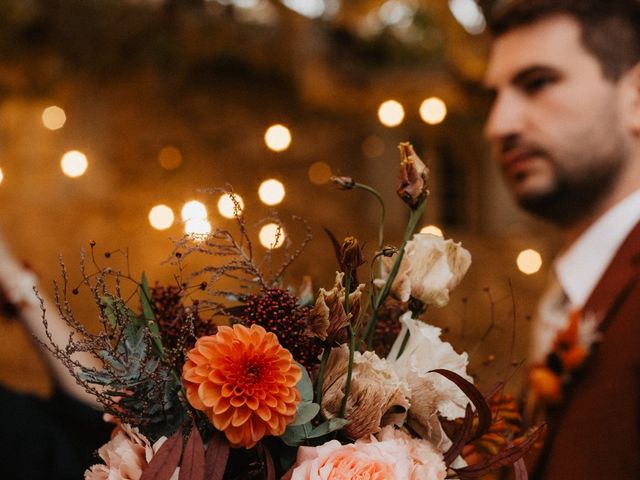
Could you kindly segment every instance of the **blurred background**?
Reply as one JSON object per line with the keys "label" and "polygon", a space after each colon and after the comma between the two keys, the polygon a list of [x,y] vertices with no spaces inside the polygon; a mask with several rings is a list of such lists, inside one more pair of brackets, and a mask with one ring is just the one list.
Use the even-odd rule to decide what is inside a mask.
{"label": "blurred background", "polygon": [[[339,239],[352,234],[365,243],[369,257],[376,248],[379,208],[374,198],[361,191],[340,192],[328,182],[330,175],[349,175],[378,189],[387,203],[386,242],[399,244],[408,213],[395,194],[398,177],[398,142],[410,141],[431,169],[431,194],[420,228],[435,227],[470,250],[474,259],[470,272],[445,309],[427,311],[427,319],[441,326],[457,348],[472,353],[472,370],[483,383],[506,375],[512,361],[524,359],[528,323],[557,245],[555,231],[518,212],[506,191],[481,136],[490,99],[480,87],[490,44],[485,21],[495,1],[455,0],[0,0],[0,230],[15,252],[39,273],[41,289],[50,296],[52,281],[60,277],[58,256],[62,254],[73,281],[77,283],[79,254],[93,239],[99,264],[129,269],[135,278],[144,270],[151,282],[173,283],[174,267],[163,263],[173,251],[172,239],[217,228],[235,228],[219,196],[202,190],[230,184],[242,200],[258,256],[273,242],[264,220],[275,207],[284,223],[284,235],[294,251],[305,231],[293,216],[305,218],[315,237],[288,273],[285,283],[297,288],[303,275],[312,275],[315,288],[332,286],[335,267],[332,247],[321,227],[328,227]],[[16,322],[0,321],[0,382],[18,390],[46,395],[51,386],[27,335]],[[73,298],[78,318],[92,327],[97,324],[91,298]],[[188,259],[186,269],[200,269],[208,259]],[[285,245],[274,250],[274,261],[285,256]],[[515,354],[510,352],[515,324]]]}

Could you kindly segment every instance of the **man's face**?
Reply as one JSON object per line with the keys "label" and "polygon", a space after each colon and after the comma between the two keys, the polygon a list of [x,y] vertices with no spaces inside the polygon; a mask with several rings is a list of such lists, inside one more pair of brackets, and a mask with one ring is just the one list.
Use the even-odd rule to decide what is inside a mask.
{"label": "man's face", "polygon": [[571,224],[583,218],[609,194],[619,177],[628,152],[628,144],[619,114],[621,99],[619,83],[606,79],[595,57],[582,46],[580,25],[571,16],[557,15],[513,30],[497,38],[493,46],[485,83],[496,95],[485,129],[485,134],[493,149],[495,157],[515,197],[522,207],[549,220]]}

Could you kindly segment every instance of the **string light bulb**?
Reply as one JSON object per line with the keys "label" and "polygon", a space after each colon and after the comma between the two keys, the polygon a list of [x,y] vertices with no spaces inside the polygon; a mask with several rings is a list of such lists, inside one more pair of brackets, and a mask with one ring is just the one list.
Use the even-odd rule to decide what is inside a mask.
{"label": "string light bulb", "polygon": [[169,228],[173,225],[175,218],[173,210],[165,204],[160,204],[153,207],[150,211],[148,217],[150,223],[153,228],[159,230],[165,230]]}
{"label": "string light bulb", "polygon": [[274,223],[270,223],[263,226],[260,230],[259,235],[259,239],[262,246],[268,249],[276,249],[281,247],[285,241],[286,235],[283,228],[279,225]]}
{"label": "string light bulb", "polygon": [[211,233],[212,229],[211,224],[206,219],[198,218],[193,218],[185,221],[185,233],[190,236],[197,240],[201,239],[205,237]]}
{"label": "string light bulb", "polygon": [[332,172],[331,167],[326,163],[321,161],[317,161],[310,166],[308,170],[308,177],[311,182],[319,185],[327,183],[330,179]]}
{"label": "string light bulb", "polygon": [[443,231],[438,227],[434,225],[430,225],[423,227],[420,231],[420,233],[425,234],[431,234],[436,236],[443,237]]}
{"label": "string light bulb", "polygon": [[161,149],[158,155],[158,161],[163,169],[168,170],[173,170],[177,168],[181,165],[182,161],[182,155],[181,151],[177,148],[169,145]]}
{"label": "string light bulb", "polygon": [[287,150],[291,144],[292,138],[290,130],[286,126],[279,124],[275,124],[268,128],[264,136],[265,142],[268,148],[276,152],[281,152]]}
{"label": "string light bulb", "polygon": [[419,111],[421,117],[424,122],[430,125],[435,125],[441,123],[445,119],[447,112],[446,104],[439,98],[435,97],[431,97],[422,101]]}
{"label": "string light bulb", "polygon": [[64,110],[58,106],[54,105],[48,107],[43,110],[41,118],[43,124],[47,129],[52,130],[57,130],[63,127],[66,122],[66,115]]}
{"label": "string light bulb", "polygon": [[260,186],[258,192],[261,201],[267,205],[271,206],[276,205],[282,202],[286,194],[284,185],[279,181],[275,179],[268,179],[263,182]]}
{"label": "string light bulb", "polygon": [[[221,215],[226,218],[234,218],[236,215],[236,202],[239,209],[238,214],[244,209],[244,202],[241,196],[234,193],[233,197],[229,194],[223,194],[219,199],[217,204],[218,210]],[[235,204],[233,199],[235,199]]]}
{"label": "string light bulb", "polygon": [[403,122],[405,115],[404,107],[397,100],[386,100],[378,107],[378,117],[380,122],[387,127],[395,127],[399,125]]}
{"label": "string light bulb", "polygon": [[76,178],[83,175],[86,171],[88,167],[88,162],[87,158],[83,153],[76,150],[65,152],[61,160],[61,168],[64,174],[71,178]]}
{"label": "string light bulb", "polygon": [[181,214],[182,220],[186,222],[190,220],[206,220],[208,216],[206,206],[202,203],[196,200],[193,200],[185,203],[181,210]]}
{"label": "string light bulb", "polygon": [[519,270],[523,273],[530,275],[538,272],[542,265],[542,258],[539,252],[535,250],[531,249],[527,249],[520,252],[517,258],[516,262]]}

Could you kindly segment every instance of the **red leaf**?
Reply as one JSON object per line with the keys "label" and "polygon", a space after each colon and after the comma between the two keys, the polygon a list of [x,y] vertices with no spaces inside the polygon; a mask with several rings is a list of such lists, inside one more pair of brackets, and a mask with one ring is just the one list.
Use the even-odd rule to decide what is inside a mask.
{"label": "red leaf", "polygon": [[260,453],[264,458],[264,462],[266,469],[266,480],[275,480],[276,478],[275,468],[274,464],[273,459],[269,450],[260,442],[257,446]]}
{"label": "red leaf", "polygon": [[492,416],[490,408],[481,392],[473,384],[454,372],[444,369],[437,369],[429,371],[437,373],[445,377],[457,385],[471,401],[475,407],[478,418],[478,427],[474,434],[472,439],[477,439],[486,433],[491,425],[492,421]]}
{"label": "red leaf", "polygon": [[528,475],[526,467],[526,465],[523,458],[521,458],[515,462],[513,466],[515,475],[515,480],[528,480]]}
{"label": "red leaf", "polygon": [[452,444],[451,446],[444,455],[445,466],[448,466],[459,456],[470,437],[472,433],[474,414],[470,403],[466,405],[465,415],[462,426],[458,431],[456,435],[452,440]]}
{"label": "red leaf", "polygon": [[342,265],[341,264],[341,257],[340,252],[341,248],[341,244],[336,238],[334,234],[327,228],[323,226],[322,227],[323,229],[329,238],[332,244],[336,258],[341,269],[344,269]]}
{"label": "red leaf", "polygon": [[149,464],[144,470],[139,480],[169,480],[175,471],[179,464],[182,451],[182,430],[180,429],[176,432],[164,442]]}
{"label": "red leaf", "polygon": [[455,470],[460,479],[472,479],[481,477],[492,471],[496,470],[502,467],[512,465],[522,458],[522,456],[530,450],[533,445],[540,437],[547,428],[544,424],[531,431],[527,439],[520,444],[509,447],[500,452],[494,456],[470,466]]}
{"label": "red leaf", "polygon": [[188,440],[183,453],[182,460],[180,465],[179,480],[205,480],[205,452],[203,443],[201,437],[197,428],[192,427],[191,433]]}
{"label": "red leaf", "polygon": [[221,432],[217,432],[208,443],[205,462],[205,480],[222,480],[225,472],[230,450],[229,444],[225,436]]}

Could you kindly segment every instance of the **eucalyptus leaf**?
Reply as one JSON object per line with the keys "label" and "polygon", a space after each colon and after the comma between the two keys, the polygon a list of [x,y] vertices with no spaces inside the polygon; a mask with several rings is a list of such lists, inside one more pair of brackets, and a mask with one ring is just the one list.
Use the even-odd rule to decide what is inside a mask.
{"label": "eucalyptus leaf", "polygon": [[142,309],[145,319],[150,320],[154,320],[155,316],[153,310],[150,299],[151,297],[148,286],[148,282],[145,274],[143,271],[139,288],[139,296]]}
{"label": "eucalyptus leaf", "polygon": [[314,428],[307,436],[307,438],[316,438],[321,437],[327,434],[340,429],[347,425],[350,421],[343,418],[338,418],[336,417],[321,424]]}
{"label": "eucalyptus leaf", "polygon": [[305,368],[300,364],[296,362],[302,373],[301,378],[296,386],[300,393],[302,402],[312,402],[314,394],[313,389],[313,385],[309,375]]}
{"label": "eucalyptus leaf", "polygon": [[341,418],[334,418],[321,424],[314,428],[310,422],[300,425],[296,425],[290,424],[286,429],[284,433],[280,438],[284,443],[290,446],[298,446],[308,441],[308,440],[322,437],[332,432],[341,429],[350,422],[348,420]]}
{"label": "eucalyptus leaf", "polygon": [[294,426],[288,425],[283,435],[279,437],[286,445],[291,446],[298,446],[306,441],[308,437],[308,434],[312,432],[312,427],[310,423]]}
{"label": "eucalyptus leaf", "polygon": [[297,413],[294,421],[289,425],[295,426],[304,424],[309,422],[314,419],[320,410],[320,406],[318,404],[309,402],[301,402],[297,408]]}
{"label": "eucalyptus leaf", "polygon": [[111,327],[114,328],[119,324],[123,323],[123,320],[134,318],[136,316],[134,312],[126,306],[121,299],[117,299],[110,295],[105,295],[100,298],[100,303],[104,309],[104,313]]}
{"label": "eucalyptus leaf", "polygon": [[151,303],[151,297],[148,286],[146,275],[143,271],[141,278],[141,280],[138,292],[144,318],[146,320],[147,326],[152,338],[152,343],[155,350],[159,357],[162,357],[164,353],[159,328],[155,320],[155,315]]}

